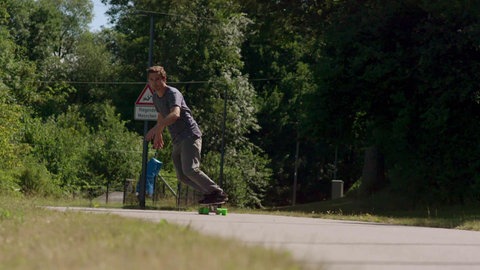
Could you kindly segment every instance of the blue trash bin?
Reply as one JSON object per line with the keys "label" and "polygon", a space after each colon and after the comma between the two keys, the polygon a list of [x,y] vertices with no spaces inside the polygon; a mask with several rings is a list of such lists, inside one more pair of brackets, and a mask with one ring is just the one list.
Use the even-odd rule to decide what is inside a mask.
{"label": "blue trash bin", "polygon": [[[158,174],[160,171],[163,164],[163,163],[155,158],[151,158],[148,162],[147,164],[146,177],[146,187],[145,189],[146,195],[152,196],[154,192],[154,186],[155,178]],[[140,188],[140,180],[137,185],[137,192],[139,192]]]}

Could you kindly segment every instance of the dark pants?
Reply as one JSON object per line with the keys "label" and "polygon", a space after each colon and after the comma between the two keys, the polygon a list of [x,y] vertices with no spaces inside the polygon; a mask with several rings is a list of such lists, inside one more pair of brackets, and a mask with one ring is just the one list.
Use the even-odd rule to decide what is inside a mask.
{"label": "dark pants", "polygon": [[201,138],[195,138],[189,137],[173,144],[172,157],[178,180],[204,194],[209,194],[215,191],[222,191],[222,189],[200,169],[200,160],[202,140]]}

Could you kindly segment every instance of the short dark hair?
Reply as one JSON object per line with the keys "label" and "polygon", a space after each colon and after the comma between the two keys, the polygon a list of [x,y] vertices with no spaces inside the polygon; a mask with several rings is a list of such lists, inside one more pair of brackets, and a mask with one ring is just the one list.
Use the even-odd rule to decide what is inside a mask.
{"label": "short dark hair", "polygon": [[159,74],[162,78],[166,78],[167,77],[165,69],[161,66],[152,66],[147,69],[148,74],[155,73]]}

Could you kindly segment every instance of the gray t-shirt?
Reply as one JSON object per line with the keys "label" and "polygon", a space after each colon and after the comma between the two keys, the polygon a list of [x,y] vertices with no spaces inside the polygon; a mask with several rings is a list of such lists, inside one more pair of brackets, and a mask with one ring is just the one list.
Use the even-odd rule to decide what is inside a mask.
{"label": "gray t-shirt", "polygon": [[172,108],[176,106],[180,107],[180,118],[172,124],[167,127],[172,137],[173,143],[177,143],[185,138],[190,137],[195,137],[200,138],[202,134],[187,105],[180,91],[173,87],[167,86],[165,93],[163,97],[159,97],[156,92],[153,95],[153,102],[157,112],[161,114],[165,118],[170,112]]}

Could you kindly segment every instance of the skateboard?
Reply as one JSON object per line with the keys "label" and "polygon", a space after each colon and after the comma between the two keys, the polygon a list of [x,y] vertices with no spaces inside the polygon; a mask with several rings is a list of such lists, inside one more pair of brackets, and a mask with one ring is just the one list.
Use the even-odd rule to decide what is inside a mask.
{"label": "skateboard", "polygon": [[200,209],[199,207],[198,213],[204,215],[209,215],[210,213],[214,213],[214,214],[226,216],[228,211],[227,208],[222,208],[222,205],[225,203],[216,203],[212,204],[200,204]]}

